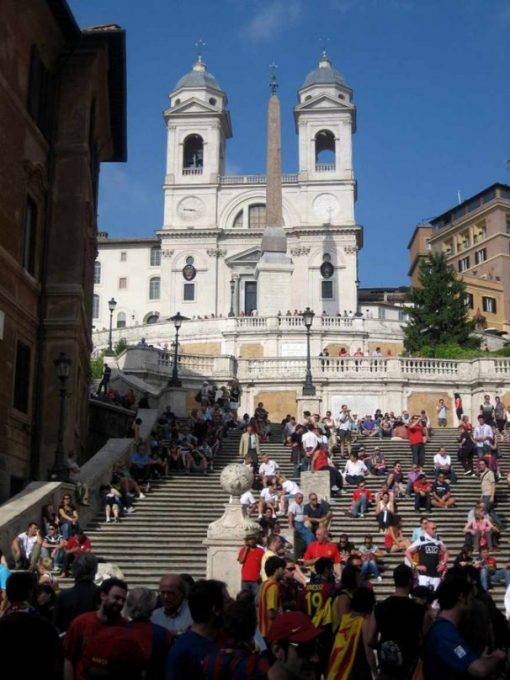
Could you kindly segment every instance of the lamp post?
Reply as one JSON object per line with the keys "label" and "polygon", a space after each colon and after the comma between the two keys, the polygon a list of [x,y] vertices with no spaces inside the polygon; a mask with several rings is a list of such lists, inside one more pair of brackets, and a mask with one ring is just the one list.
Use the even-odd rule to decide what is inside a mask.
{"label": "lamp post", "polygon": [[116,300],[112,297],[108,302],[108,306],[110,313],[109,335],[108,348],[106,355],[109,356],[114,356],[113,348],[112,343],[112,334],[113,314],[117,304]]}
{"label": "lamp post", "polygon": [[50,472],[50,479],[56,481],[61,481],[65,482],[69,480],[69,470],[64,462],[64,455],[63,440],[65,413],[65,401],[67,393],[66,384],[70,374],[70,369],[71,361],[64,352],[60,352],[58,358],[54,360],[57,378],[59,379],[60,383],[59,395],[60,399],[58,427],[57,442],[54,464]]}
{"label": "lamp post", "polygon": [[316,393],[316,389],[312,382],[311,363],[310,340],[310,331],[315,314],[308,306],[302,315],[307,334],[307,364],[305,380],[303,387],[302,394],[305,396],[314,396]]}
{"label": "lamp post", "polygon": [[181,387],[182,383],[178,376],[178,369],[177,365],[178,361],[178,340],[179,330],[181,326],[183,321],[188,320],[188,318],[180,314],[180,312],[176,312],[178,313],[169,319],[174,322],[174,324],[176,331],[175,340],[174,357],[172,375],[168,383],[168,386],[173,387]]}
{"label": "lamp post", "polygon": [[235,282],[235,280],[233,277],[230,281],[230,294],[231,292],[230,301],[230,310],[228,316],[231,317],[235,317],[234,306]]}

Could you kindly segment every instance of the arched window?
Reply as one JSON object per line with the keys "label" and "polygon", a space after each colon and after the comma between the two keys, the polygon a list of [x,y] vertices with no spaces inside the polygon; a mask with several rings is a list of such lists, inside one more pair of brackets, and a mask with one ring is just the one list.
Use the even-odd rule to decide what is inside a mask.
{"label": "arched window", "polygon": [[117,322],[116,327],[119,328],[125,328],[126,326],[126,316],[125,312],[119,312],[117,315]]}
{"label": "arched window", "polygon": [[158,322],[159,320],[159,315],[157,312],[153,312],[149,314],[148,314],[144,321],[144,323],[149,324],[153,324]]}
{"label": "arched window", "polygon": [[189,135],[184,142],[183,155],[183,170],[184,174],[201,174],[203,166],[203,149],[204,145],[202,137],[196,134]]}
{"label": "arched window", "polygon": [[335,139],[333,133],[328,130],[320,130],[315,137],[315,149],[316,171],[326,171],[335,169]]}
{"label": "arched window", "polygon": [[94,294],[93,296],[92,311],[92,315],[93,319],[95,319],[99,318],[99,306],[100,300],[99,295]]}
{"label": "arched window", "polygon": [[101,263],[97,260],[94,264],[94,284],[100,284],[101,282]]}
{"label": "arched window", "polygon": [[149,284],[149,300],[156,300],[160,299],[160,277],[151,277]]}
{"label": "arched window", "polygon": [[244,210],[241,210],[236,216],[233,223],[233,228],[242,228],[244,224]]}
{"label": "arched window", "polygon": [[151,247],[150,260],[150,266],[160,266],[161,262],[161,248],[158,246],[153,246],[155,247]]}

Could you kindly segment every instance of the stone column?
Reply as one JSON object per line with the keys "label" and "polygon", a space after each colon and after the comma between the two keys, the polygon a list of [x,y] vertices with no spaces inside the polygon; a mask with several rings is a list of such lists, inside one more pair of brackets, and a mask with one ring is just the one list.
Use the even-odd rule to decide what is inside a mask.
{"label": "stone column", "polygon": [[247,534],[260,532],[259,524],[245,515],[240,502],[240,496],[252,487],[253,481],[253,472],[243,464],[230,464],[223,469],[220,478],[220,483],[225,492],[230,495],[230,502],[224,506],[225,510],[221,518],[213,522],[209,526],[204,544],[207,548],[207,578],[219,580],[225,582],[231,596],[235,597],[241,587],[241,566],[237,561],[237,556]]}

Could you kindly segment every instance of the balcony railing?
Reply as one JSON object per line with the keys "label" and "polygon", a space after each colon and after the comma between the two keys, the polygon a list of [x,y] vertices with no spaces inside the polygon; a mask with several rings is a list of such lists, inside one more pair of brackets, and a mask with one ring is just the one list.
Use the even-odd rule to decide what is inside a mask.
{"label": "balcony railing", "polygon": [[184,168],[182,174],[187,176],[194,175],[194,176],[203,174],[203,168]]}
{"label": "balcony railing", "polygon": [[331,172],[335,171],[336,167],[336,163],[316,163],[315,168],[316,172]]}
{"label": "balcony railing", "polygon": [[[223,175],[219,177],[219,183],[223,185],[249,184],[250,185],[262,185],[266,183],[266,175]],[[298,181],[298,175],[294,173],[292,174],[282,174],[282,184],[295,183]]]}

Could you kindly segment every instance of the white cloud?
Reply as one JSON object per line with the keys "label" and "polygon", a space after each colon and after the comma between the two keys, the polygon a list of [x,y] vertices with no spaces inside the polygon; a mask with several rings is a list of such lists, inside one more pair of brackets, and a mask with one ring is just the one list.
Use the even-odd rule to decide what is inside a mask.
{"label": "white cloud", "polygon": [[301,0],[264,0],[263,4],[259,4],[259,9],[246,26],[243,32],[248,38],[254,42],[259,42],[271,40],[277,36],[284,28],[296,24],[301,14],[302,8],[302,4]]}

